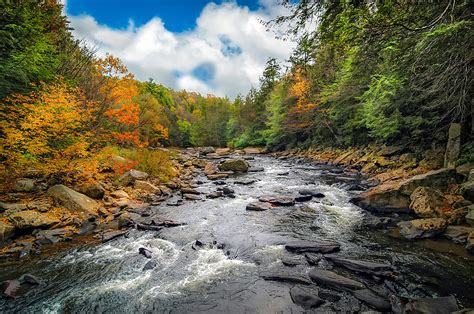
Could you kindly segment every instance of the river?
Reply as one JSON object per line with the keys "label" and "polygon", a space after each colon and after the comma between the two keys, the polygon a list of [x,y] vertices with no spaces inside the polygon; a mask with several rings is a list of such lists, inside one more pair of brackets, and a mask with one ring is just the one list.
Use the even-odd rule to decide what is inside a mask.
{"label": "river", "polygon": [[[166,218],[186,223],[182,226],[164,229],[158,232],[132,230],[128,237],[121,237],[100,245],[82,244],[21,261],[0,262],[1,271],[0,280],[11,279],[25,273],[31,273],[43,279],[44,283],[21,298],[14,300],[0,299],[1,312],[78,313],[104,312],[111,313],[152,312],[177,313],[201,312],[222,313],[276,313],[301,313],[304,309],[293,303],[289,293],[292,284],[262,280],[261,275],[270,272],[285,270],[300,274],[307,274],[312,267],[303,262],[295,267],[283,266],[282,261],[294,255],[285,250],[284,244],[297,239],[338,242],[341,246],[340,256],[383,262],[393,265],[397,271],[397,280],[389,284],[399,295],[409,297],[430,297],[453,294],[463,306],[474,306],[473,259],[464,253],[462,247],[458,250],[443,240],[424,241],[423,244],[405,241],[388,231],[370,231],[363,227],[365,212],[348,201],[358,192],[348,190],[355,183],[364,186],[364,179],[355,174],[346,174],[337,168],[302,160],[283,160],[258,155],[251,163],[264,168],[264,172],[247,173],[226,179],[226,184],[235,190],[235,198],[220,198],[201,201],[186,201],[179,207],[166,206],[166,202],[152,208],[152,212]],[[260,196],[267,194],[297,195],[302,188],[317,190],[324,194],[324,198],[288,207],[280,207],[265,211],[245,211],[246,205]],[[371,309],[346,293],[327,290],[341,298],[337,301],[328,301],[319,308],[320,312],[361,311]],[[141,271],[149,259],[137,253],[140,246],[149,249],[158,265],[154,270]],[[218,186],[201,175],[195,179],[203,181],[196,190],[206,193],[215,191]],[[368,285],[385,285],[376,279],[361,278]],[[316,267],[332,269],[332,264],[322,259]],[[253,179],[257,182],[247,185],[235,184],[235,181]],[[205,246],[192,248],[197,239]],[[343,274],[353,275],[342,270]]]}

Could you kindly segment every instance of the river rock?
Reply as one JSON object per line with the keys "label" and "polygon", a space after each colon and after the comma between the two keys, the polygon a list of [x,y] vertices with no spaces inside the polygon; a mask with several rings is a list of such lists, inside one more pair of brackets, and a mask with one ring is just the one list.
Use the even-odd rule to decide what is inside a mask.
{"label": "river rock", "polygon": [[145,248],[141,247],[140,247],[138,251],[139,251],[139,254],[145,256],[147,258],[151,259],[152,257],[152,252],[149,250]]}
{"label": "river rock", "polygon": [[204,174],[208,176],[211,175],[215,174],[219,171],[218,166],[212,163],[207,163],[205,166],[204,170]]}
{"label": "river rock", "polygon": [[316,308],[325,302],[323,299],[319,298],[317,288],[299,285],[296,285],[290,289],[290,295],[294,303],[301,306],[306,309]]}
{"label": "river rock", "polygon": [[15,228],[14,227],[14,226],[9,223],[5,221],[0,220],[0,245],[6,242],[13,236]]}
{"label": "river rock", "polygon": [[409,195],[414,192],[414,190],[420,186],[435,188],[443,192],[446,191],[449,186],[450,185],[458,182],[459,178],[456,173],[455,169],[451,168],[442,168],[442,169],[430,171],[426,173],[415,176],[402,182],[400,186],[400,191]]}
{"label": "river rock", "polygon": [[119,237],[125,235],[127,232],[123,230],[111,230],[113,231],[108,231],[102,234],[101,238],[103,243],[104,243]]}
{"label": "river rock", "polygon": [[205,196],[208,198],[213,199],[218,198],[223,196],[225,194],[221,191],[216,191],[211,193]]}
{"label": "river rock", "polygon": [[226,160],[219,165],[218,168],[222,171],[230,171],[244,173],[248,171],[249,167],[249,166],[248,162],[243,159],[239,158],[234,158],[236,159],[230,159]]}
{"label": "river rock", "polygon": [[66,208],[70,210],[93,215],[97,215],[97,212],[100,207],[99,203],[89,197],[85,195],[75,191],[61,184],[58,184],[48,189],[47,195],[53,199],[55,203]]}
{"label": "river rock", "polygon": [[310,271],[309,275],[312,280],[317,283],[323,285],[333,288],[337,290],[345,290],[349,289],[352,290],[361,289],[365,288],[364,284],[360,282],[351,279],[340,275],[328,270],[318,269],[315,268]]}
{"label": "river rock", "polygon": [[207,146],[209,147],[198,147],[197,150],[200,154],[205,155],[209,154],[214,153],[216,152],[215,148],[211,146]]}
{"label": "river rock", "polygon": [[36,180],[29,178],[21,178],[16,181],[16,182],[13,190],[16,192],[32,192],[37,190]]}
{"label": "river rock", "polygon": [[451,296],[446,297],[430,298],[417,299],[412,300],[406,303],[403,307],[403,313],[419,313],[440,314],[451,313],[459,309],[455,297]]}
{"label": "river rock", "polygon": [[147,262],[143,268],[142,271],[151,270],[155,268],[156,268],[157,264],[155,260],[151,260]]}
{"label": "river rock", "polygon": [[413,209],[417,216],[424,218],[444,217],[446,212],[452,210],[446,199],[443,194],[438,190],[433,188],[425,187],[419,187],[410,195],[411,201],[410,208]]}
{"label": "river rock", "polygon": [[246,210],[251,211],[262,211],[272,209],[272,206],[268,203],[257,201],[256,202],[252,202],[248,204],[247,203]]}
{"label": "river rock", "polygon": [[368,289],[362,289],[360,290],[356,290],[352,292],[355,298],[365,303],[379,311],[386,312],[390,311],[391,309],[391,305],[388,299],[379,295]]}
{"label": "river rock", "polygon": [[75,187],[76,190],[81,193],[93,199],[99,200],[103,198],[105,193],[105,190],[103,186],[98,182],[93,182],[91,183],[83,184]]}
{"label": "river rock", "polygon": [[262,167],[257,166],[253,166],[249,168],[248,171],[249,172],[263,172],[264,170],[264,168]]}
{"label": "river rock", "polygon": [[264,153],[265,150],[263,148],[253,147],[246,147],[248,148],[244,148],[244,153],[249,155],[254,154],[260,154]]}
{"label": "river rock", "polygon": [[51,226],[60,222],[58,218],[31,210],[27,210],[21,212],[15,213],[9,216],[9,219],[14,225],[17,229],[21,229],[42,228],[47,228]]}
{"label": "river rock", "polygon": [[201,200],[201,197],[199,195],[193,194],[183,194],[183,197],[188,200]]}
{"label": "river rock", "polygon": [[300,258],[294,257],[283,257],[281,260],[283,265],[290,267],[294,267],[302,264],[302,260]]}
{"label": "river rock", "polygon": [[160,189],[156,186],[146,181],[140,180],[135,180],[134,185],[135,188],[138,189],[155,194],[161,194],[161,193]]}
{"label": "river rock", "polygon": [[325,196],[324,194],[318,191],[307,189],[303,189],[298,191],[298,193],[302,195],[311,195],[312,197],[319,198],[324,198]]}
{"label": "river rock", "polygon": [[227,155],[231,153],[231,149],[229,148],[217,148],[215,151],[216,154],[223,156]]}
{"label": "river rock", "polygon": [[310,279],[304,275],[285,272],[280,272],[282,273],[272,273],[264,274],[261,276],[264,280],[284,282],[298,284],[309,285],[312,283]]}
{"label": "river rock", "polygon": [[399,222],[397,225],[400,227],[400,234],[406,238],[411,240],[412,239],[431,238],[444,232],[446,228],[446,220],[441,218],[428,218],[426,219],[419,219],[408,221]]}
{"label": "river rock", "polygon": [[298,242],[289,243],[285,245],[285,249],[291,252],[300,253],[307,253],[305,252],[314,253],[330,253],[335,252],[340,250],[340,245],[335,243],[316,242],[302,241],[296,241]]}
{"label": "river rock", "polygon": [[335,264],[357,272],[369,274],[379,276],[389,276],[393,274],[393,268],[391,265],[387,264],[369,261],[349,259],[347,258],[342,258],[335,256],[326,255],[325,258],[329,260]]}
{"label": "river rock", "polygon": [[118,180],[118,183],[122,185],[122,186],[126,186],[130,185],[136,181],[134,180],[146,180],[149,176],[149,174],[144,172],[133,169],[131,169],[123,174]]}
{"label": "river rock", "polygon": [[474,231],[474,227],[456,226],[448,226],[443,234],[444,238],[445,237],[456,243],[462,244],[466,243],[468,237],[470,233]]}
{"label": "river rock", "polygon": [[229,187],[225,186],[226,187],[222,187],[222,192],[226,195],[234,194],[235,193],[234,189],[233,189]]}
{"label": "river rock", "polygon": [[307,260],[308,264],[313,265],[317,265],[321,259],[322,258],[318,255],[313,253],[305,253],[305,259]]}
{"label": "river rock", "polygon": [[460,191],[464,198],[472,202],[474,202],[474,180],[472,180],[462,184],[461,187]]}
{"label": "river rock", "polygon": [[457,123],[451,123],[448,132],[448,140],[446,149],[445,154],[444,163],[444,167],[446,168],[455,166],[455,162],[459,157],[460,152],[461,134],[461,124]]}
{"label": "river rock", "polygon": [[305,202],[309,201],[314,197],[311,195],[299,195],[294,198],[296,202]]}
{"label": "river rock", "polygon": [[257,199],[261,202],[265,202],[273,204],[271,205],[282,206],[291,206],[295,204],[295,200],[293,197],[287,196],[274,196],[268,195],[270,196],[262,196]]}
{"label": "river rock", "polygon": [[201,169],[205,168],[207,164],[208,164],[206,160],[202,159],[193,159],[191,163],[194,166],[198,168],[202,168]]}

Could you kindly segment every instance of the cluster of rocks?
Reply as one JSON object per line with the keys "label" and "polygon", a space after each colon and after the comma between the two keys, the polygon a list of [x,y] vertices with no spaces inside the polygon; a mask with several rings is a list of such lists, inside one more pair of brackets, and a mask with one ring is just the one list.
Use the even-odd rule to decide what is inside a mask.
{"label": "cluster of rocks", "polygon": [[294,196],[284,195],[264,195],[259,197],[258,200],[250,203],[246,205],[246,210],[251,211],[262,211],[271,209],[276,207],[287,206],[292,206],[298,203],[306,202],[311,200],[314,198],[321,199],[325,197],[325,195],[318,191],[305,189],[298,191],[299,195]]}

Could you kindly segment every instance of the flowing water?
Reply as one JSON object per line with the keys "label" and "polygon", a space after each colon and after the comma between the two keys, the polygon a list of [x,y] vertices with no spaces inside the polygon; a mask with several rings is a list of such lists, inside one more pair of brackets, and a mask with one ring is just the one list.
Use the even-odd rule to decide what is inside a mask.
{"label": "flowing water", "polygon": [[[0,312],[79,313],[103,312],[112,313],[153,312],[271,313],[303,312],[302,308],[292,303],[289,293],[290,284],[262,280],[260,275],[269,271],[286,270],[302,274],[309,272],[310,266],[305,263],[290,269],[280,261],[292,255],[284,249],[284,243],[297,239],[338,242],[341,246],[340,256],[387,262],[395,266],[399,279],[392,285],[399,295],[410,297],[430,297],[453,294],[463,306],[474,306],[473,285],[473,258],[463,253],[462,247],[458,250],[440,239],[431,246],[438,248],[448,245],[442,252],[426,247],[434,242],[410,243],[385,232],[368,231],[362,228],[365,212],[348,202],[356,192],[348,191],[351,184],[361,184],[362,177],[342,173],[340,169],[300,160],[280,160],[269,157],[256,157],[251,164],[264,167],[265,171],[240,175],[226,180],[226,184],[234,189],[236,198],[208,199],[204,201],[187,201],[179,207],[162,205],[153,207],[152,211],[166,218],[186,223],[182,226],[155,231],[131,231],[128,237],[123,237],[98,245],[85,244],[21,261],[0,262],[0,281],[15,278],[24,273],[35,274],[46,282],[17,300],[0,300]],[[310,188],[324,193],[325,199],[259,212],[245,211],[246,204],[265,194],[296,195],[301,188]],[[342,298],[333,306],[328,302],[319,311],[360,311],[368,308],[349,295],[337,292]],[[154,270],[141,271],[148,259],[137,253],[140,246],[149,249],[158,265]],[[218,186],[202,177],[197,177],[205,182],[197,189],[206,193],[215,191]],[[238,185],[235,180],[257,179],[252,185]],[[206,244],[196,251],[191,247],[197,239]],[[330,268],[330,264],[323,259],[317,267]]]}

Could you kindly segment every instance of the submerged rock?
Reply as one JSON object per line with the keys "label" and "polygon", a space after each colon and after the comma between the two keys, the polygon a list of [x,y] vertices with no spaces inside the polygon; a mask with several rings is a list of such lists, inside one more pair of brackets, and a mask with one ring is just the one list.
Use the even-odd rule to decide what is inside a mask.
{"label": "submerged rock", "polygon": [[362,289],[366,286],[362,283],[343,276],[337,274],[331,271],[320,269],[313,269],[309,274],[310,278],[317,283],[323,285],[339,290],[345,290],[349,289],[351,290]]}
{"label": "submerged rock", "polygon": [[471,232],[468,236],[466,240],[467,243],[465,249],[472,254],[474,254],[474,232]]}
{"label": "submerged rock", "polygon": [[323,299],[319,298],[318,294],[318,290],[316,288],[298,285],[296,285],[290,289],[290,295],[294,303],[301,306],[306,309],[316,308],[325,302]]}
{"label": "submerged rock", "polygon": [[299,195],[301,196],[297,196],[294,198],[296,202],[305,202],[309,201],[314,197],[311,195]]}
{"label": "submerged rock", "polygon": [[397,225],[400,227],[400,234],[408,239],[412,239],[431,238],[440,234],[445,231],[446,227],[446,220],[441,218],[428,218],[426,219],[419,219],[408,221],[399,222]]}
{"label": "submerged rock", "polygon": [[330,253],[335,252],[340,250],[340,245],[335,243],[316,242],[302,241],[298,241],[300,242],[289,243],[285,245],[285,249],[291,252],[300,253],[304,253],[308,252],[313,253]]}
{"label": "submerged rock", "polygon": [[151,259],[152,257],[152,252],[149,250],[145,248],[141,247],[140,247],[138,251],[140,252],[138,253],[146,257],[147,258]]}
{"label": "submerged rock", "polygon": [[151,270],[155,268],[156,268],[157,264],[155,260],[151,260],[147,262],[144,266],[142,270],[142,271]]}

